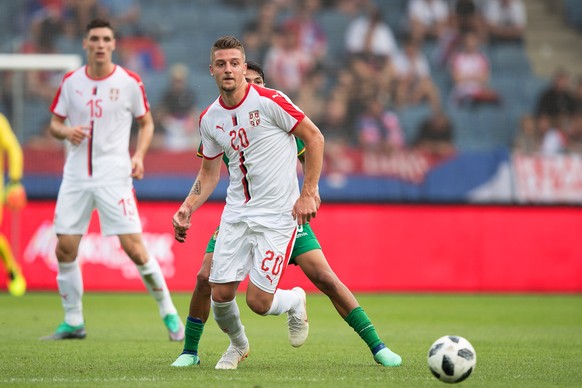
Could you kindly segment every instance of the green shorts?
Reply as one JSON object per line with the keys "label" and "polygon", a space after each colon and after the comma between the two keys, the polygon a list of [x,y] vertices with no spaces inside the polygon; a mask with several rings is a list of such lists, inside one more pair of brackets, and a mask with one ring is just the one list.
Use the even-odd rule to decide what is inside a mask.
{"label": "green shorts", "polygon": [[[297,234],[295,244],[292,252],[291,257],[289,264],[297,265],[295,262],[295,258],[300,255],[313,250],[318,249],[322,249],[310,225],[306,224],[297,228]],[[219,228],[217,228],[212,237],[208,243],[206,248],[205,253],[213,253],[215,248],[216,241],[219,232]]]}

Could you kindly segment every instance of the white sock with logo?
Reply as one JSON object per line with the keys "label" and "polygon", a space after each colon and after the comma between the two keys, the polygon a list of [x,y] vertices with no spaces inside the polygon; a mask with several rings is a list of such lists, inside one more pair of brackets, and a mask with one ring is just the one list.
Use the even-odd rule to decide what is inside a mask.
{"label": "white sock with logo", "polygon": [[289,290],[277,289],[274,295],[273,301],[270,308],[264,315],[278,315],[286,313],[299,307],[302,302],[302,300],[296,292]]}
{"label": "white sock with logo", "polygon": [[58,263],[57,283],[65,315],[64,321],[71,326],[78,326],[84,323],[82,308],[83,286],[83,280],[81,270],[76,260],[70,263]]}
{"label": "white sock with logo", "polygon": [[228,302],[216,302],[211,299],[211,305],[214,317],[220,329],[228,335],[232,344],[237,347],[240,348],[244,346],[249,342],[244,331],[244,327],[240,319],[240,311],[236,302],[236,298]]}
{"label": "white sock with logo", "polygon": [[159,309],[160,315],[162,318],[169,314],[176,314],[177,311],[172,301],[166,282],[159,264],[155,258],[150,256],[148,262],[143,265],[136,265],[137,268],[142,278],[143,282],[151,296],[156,300]]}

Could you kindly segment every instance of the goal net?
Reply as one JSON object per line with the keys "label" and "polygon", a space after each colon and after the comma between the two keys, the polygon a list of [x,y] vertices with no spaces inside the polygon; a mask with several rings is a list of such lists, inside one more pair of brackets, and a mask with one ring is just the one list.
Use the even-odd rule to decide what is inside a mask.
{"label": "goal net", "polygon": [[7,116],[16,135],[23,146],[31,139],[41,139],[50,118],[49,108],[52,98],[64,74],[81,66],[83,61],[80,55],[69,54],[0,54],[0,90],[1,94],[0,111]]}

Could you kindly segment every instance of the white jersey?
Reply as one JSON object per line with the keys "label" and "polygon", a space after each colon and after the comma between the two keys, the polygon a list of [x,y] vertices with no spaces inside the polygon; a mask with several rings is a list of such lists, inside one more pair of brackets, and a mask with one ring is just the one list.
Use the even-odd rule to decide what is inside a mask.
{"label": "white jersey", "polygon": [[133,119],[142,117],[150,110],[142,81],[138,75],[116,64],[113,72],[107,76],[99,79],[92,78],[88,75],[86,65],[65,75],[57,92],[50,109],[52,113],[62,118],[66,118],[69,126],[87,126],[91,136],[76,146],[67,142],[67,154],[63,179],[72,181],[78,184],[105,185],[118,181],[126,181],[131,179],[131,161],[129,151],[130,133]]}
{"label": "white jersey", "polygon": [[254,221],[264,225],[276,227],[293,222],[291,214],[295,202],[299,196],[299,190],[296,169],[297,147],[291,132],[305,116],[303,112],[289,100],[287,96],[279,91],[249,84],[245,97],[236,107],[225,107],[220,97],[200,115],[200,128],[202,139],[202,153],[205,158],[211,159],[225,155],[229,160],[228,168],[230,177],[225,207],[222,218],[228,222]]}

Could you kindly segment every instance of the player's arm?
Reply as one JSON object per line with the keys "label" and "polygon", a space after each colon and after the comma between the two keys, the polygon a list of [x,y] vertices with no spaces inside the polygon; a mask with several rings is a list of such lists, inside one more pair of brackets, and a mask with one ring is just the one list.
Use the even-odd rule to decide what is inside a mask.
{"label": "player's arm", "polygon": [[[9,181],[6,190],[6,195],[5,200],[8,207],[13,210],[20,210],[25,206],[27,201],[25,189],[21,182],[23,174],[23,154],[21,146],[13,132],[8,120],[0,113],[0,149],[4,148],[7,152],[8,165],[9,167],[8,173]],[[0,204],[1,207],[1,199]]]}
{"label": "player's arm", "polygon": [[222,160],[219,156],[213,159],[208,159],[204,158],[198,175],[188,195],[178,210],[173,217],[173,225],[175,233],[175,239],[180,242],[184,242],[186,238],[187,232],[191,225],[191,216],[209,197],[216,187],[219,181]]}
{"label": "player's arm", "polygon": [[132,167],[132,177],[136,179],[142,179],[144,174],[144,159],[153,138],[154,128],[153,116],[149,110],[144,116],[140,117],[137,121],[139,128],[137,139],[136,149],[131,159]]}
{"label": "player's arm", "polygon": [[23,154],[22,149],[8,121],[4,116],[0,114],[0,124],[1,148],[4,148],[7,152],[9,171],[8,170],[9,181],[18,182],[21,180],[23,172]]}
{"label": "player's arm", "polygon": [[323,161],[324,138],[319,129],[308,117],[305,117],[297,126],[292,133],[305,143],[304,163],[302,163],[304,170],[304,181],[300,196],[296,202],[292,212],[299,225],[305,224],[315,217],[321,201],[319,195],[318,184],[322,169]]}
{"label": "player's arm", "polygon": [[57,116],[53,114],[52,118],[50,123],[49,130],[52,136],[60,140],[67,140],[74,145],[78,145],[86,138],[90,137],[90,126],[80,126],[70,127],[65,124],[65,118]]}

